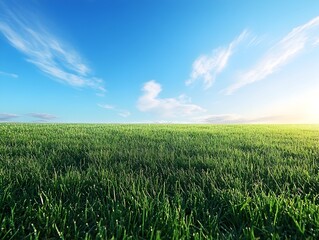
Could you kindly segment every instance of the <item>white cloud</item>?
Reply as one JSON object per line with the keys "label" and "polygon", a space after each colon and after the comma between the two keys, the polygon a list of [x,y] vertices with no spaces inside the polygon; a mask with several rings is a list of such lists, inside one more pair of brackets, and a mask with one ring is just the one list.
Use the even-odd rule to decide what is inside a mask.
{"label": "white cloud", "polygon": [[110,109],[114,109],[115,107],[111,105],[107,104],[98,104],[99,107],[110,110]]}
{"label": "white cloud", "polygon": [[1,75],[13,78],[18,78],[18,75],[17,74],[9,73],[1,71],[0,70],[0,75]]}
{"label": "white cloud", "polygon": [[0,19],[0,31],[12,46],[21,52],[27,57],[27,61],[35,65],[39,69],[54,79],[72,86],[81,87],[90,87],[96,90],[103,92],[105,91],[102,80],[93,76],[89,67],[84,62],[77,52],[73,50],[70,46],[67,46],[50,33],[45,27],[41,25],[41,20],[33,18],[27,12],[9,9],[3,2],[1,7],[5,10]]}
{"label": "white cloud", "polygon": [[248,47],[256,46],[260,44],[263,40],[264,37],[256,36],[251,36],[251,38],[247,44]]}
{"label": "white cloud", "polygon": [[305,119],[301,116],[297,114],[287,113],[285,113],[285,114],[257,116],[253,116],[245,117],[240,115],[234,114],[230,114],[210,115],[202,116],[198,118],[192,119],[196,123],[201,123],[224,124],[274,124],[297,123],[305,123]]}
{"label": "white cloud", "polygon": [[137,106],[138,109],[143,112],[154,112],[162,116],[166,117],[185,116],[194,114],[199,112],[203,112],[206,110],[195,104],[191,104],[189,99],[184,95],[182,95],[176,98],[159,98],[158,96],[162,90],[161,85],[154,80],[152,80],[145,83],[142,89],[144,94],[138,99]]}
{"label": "white cloud", "polygon": [[237,37],[226,47],[222,47],[215,49],[211,55],[202,55],[197,58],[194,62],[192,67],[192,71],[189,79],[185,83],[187,86],[198,80],[203,80],[205,89],[211,87],[214,82],[216,78],[225,68],[236,47],[247,37],[248,33],[245,29],[241,34]]}
{"label": "white cloud", "polygon": [[196,118],[194,118],[194,122],[201,123],[209,123],[220,124],[235,123],[239,123],[244,121],[244,118],[238,115],[234,114],[218,114],[214,115],[206,115]]}
{"label": "white cloud", "polygon": [[278,70],[285,65],[294,58],[308,46],[314,46],[318,43],[319,27],[319,16],[304,24],[295,28],[276,44],[271,48],[268,51],[260,61],[251,69],[243,74],[237,82],[230,86],[224,91],[228,96],[240,88],[244,86],[264,79]]}
{"label": "white cloud", "polygon": [[6,113],[0,113],[0,122],[5,121],[9,121],[18,117],[19,117],[19,115]]}
{"label": "white cloud", "polygon": [[112,105],[106,104],[98,104],[98,106],[107,110],[110,110],[115,112],[120,116],[125,118],[131,115],[131,113],[129,111],[121,109],[119,109]]}
{"label": "white cloud", "polygon": [[129,111],[125,110],[118,110],[118,115],[124,117],[125,118],[131,115],[131,113]]}
{"label": "white cloud", "polygon": [[57,118],[57,117],[51,114],[43,113],[30,113],[26,115],[43,120],[52,120]]}

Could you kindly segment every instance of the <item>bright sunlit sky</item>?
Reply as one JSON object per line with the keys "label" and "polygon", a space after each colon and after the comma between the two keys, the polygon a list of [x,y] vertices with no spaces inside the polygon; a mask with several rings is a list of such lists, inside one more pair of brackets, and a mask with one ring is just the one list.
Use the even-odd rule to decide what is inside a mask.
{"label": "bright sunlit sky", "polygon": [[188,123],[319,123],[319,1],[276,0],[246,1],[236,0],[31,0],[1,0],[0,5],[0,122],[76,122],[99,123],[142,123],[165,122]]}

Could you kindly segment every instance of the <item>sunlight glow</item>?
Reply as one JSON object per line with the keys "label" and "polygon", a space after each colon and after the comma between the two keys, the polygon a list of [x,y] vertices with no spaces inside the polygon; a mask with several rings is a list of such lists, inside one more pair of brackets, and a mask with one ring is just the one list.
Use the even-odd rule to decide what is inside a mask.
{"label": "sunlight glow", "polygon": [[307,119],[309,122],[310,123],[318,123],[319,125],[319,91],[316,91],[315,93],[309,96],[307,103],[305,107],[305,108]]}

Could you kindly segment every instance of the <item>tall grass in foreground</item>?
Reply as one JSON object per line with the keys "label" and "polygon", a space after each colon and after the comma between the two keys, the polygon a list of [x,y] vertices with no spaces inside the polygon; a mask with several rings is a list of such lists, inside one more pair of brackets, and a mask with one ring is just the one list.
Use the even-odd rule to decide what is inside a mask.
{"label": "tall grass in foreground", "polygon": [[285,125],[278,126],[262,125],[149,125],[21,124],[0,124],[0,239],[189,239],[286,239],[319,239],[319,126]]}

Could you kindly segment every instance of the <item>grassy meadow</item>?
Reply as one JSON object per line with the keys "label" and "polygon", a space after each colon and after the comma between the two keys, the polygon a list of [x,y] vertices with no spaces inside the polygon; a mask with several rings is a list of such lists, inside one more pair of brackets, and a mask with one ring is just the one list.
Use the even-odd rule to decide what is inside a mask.
{"label": "grassy meadow", "polygon": [[116,125],[82,124],[0,124],[0,239],[182,239],[319,239],[319,125]]}

